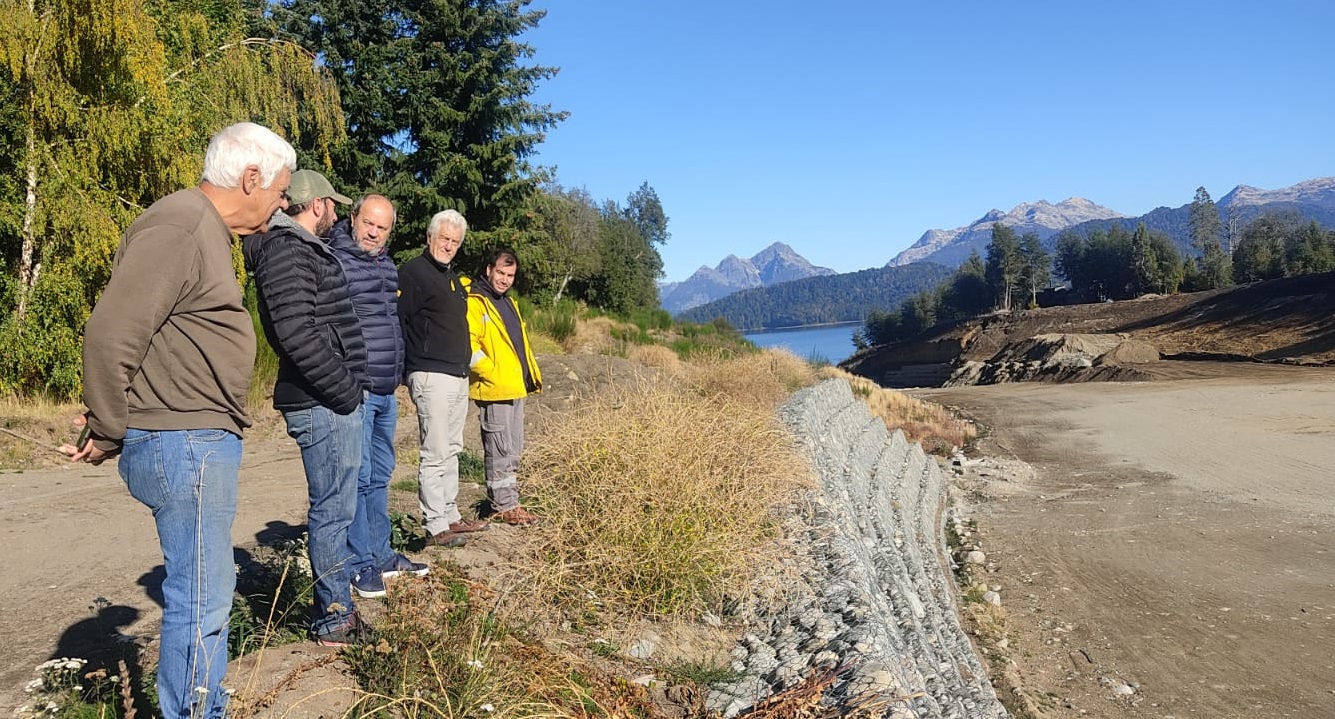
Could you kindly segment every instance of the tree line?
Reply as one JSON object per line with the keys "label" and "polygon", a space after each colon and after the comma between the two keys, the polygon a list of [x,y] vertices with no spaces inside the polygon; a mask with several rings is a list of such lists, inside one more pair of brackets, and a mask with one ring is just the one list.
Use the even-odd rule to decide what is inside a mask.
{"label": "tree line", "polygon": [[[72,398],[80,392],[80,346],[84,323],[106,280],[121,232],[149,203],[198,181],[204,148],[212,132],[238,120],[258,121],[285,136],[299,150],[299,166],[323,171],[347,194],[378,192],[392,199],[400,215],[390,246],[399,260],[420,251],[431,214],[452,207],[467,216],[471,228],[459,261],[468,272],[495,245],[513,246],[524,266],[518,290],[539,303],[573,299],[616,313],[655,308],[668,220],[655,191],[647,182],[620,201],[594,199],[584,190],[564,187],[532,158],[547,132],[568,114],[530,100],[538,85],[558,71],[528,62],[535,52],[521,37],[545,16],[524,0],[34,0],[10,4],[0,22],[0,239],[0,344],[0,392]],[[237,254],[238,279],[245,281]]]}
{"label": "tree line", "polygon": [[[1224,288],[1234,284],[1335,270],[1335,233],[1295,213],[1275,213],[1258,216],[1240,227],[1226,227],[1206,189],[1199,187],[1189,209],[1191,241],[1196,254],[1183,256],[1166,233],[1147,229],[1141,222],[1133,232],[1116,223],[1081,233],[1059,232],[1050,255],[1034,232],[1018,237],[1012,228],[996,224],[984,258],[975,251],[948,279],[931,289],[911,296],[894,310],[869,312],[855,340],[859,348],[908,340],[938,325],[952,324],[990,312],[1037,307],[1046,300],[1046,304],[1122,300],[1149,294],[1170,294]],[[1055,280],[1063,280],[1058,291]]]}
{"label": "tree line", "polygon": [[875,268],[844,274],[809,277],[764,287],[747,289],[680,313],[678,319],[703,323],[721,319],[742,330],[768,329],[832,323],[861,321],[867,315],[867,308],[895,308],[904,298],[932,287],[949,275],[949,269],[941,265],[923,262],[904,266]]}

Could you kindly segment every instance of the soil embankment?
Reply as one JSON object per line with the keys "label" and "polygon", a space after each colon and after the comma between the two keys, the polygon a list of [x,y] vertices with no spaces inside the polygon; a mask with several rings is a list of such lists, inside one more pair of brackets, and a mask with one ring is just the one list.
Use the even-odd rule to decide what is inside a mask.
{"label": "soil embankment", "polygon": [[1140,380],[1153,378],[1152,365],[1158,360],[1212,360],[1320,365],[1335,364],[1335,272],[1238,286],[1218,291],[1166,296],[1148,296],[1134,300],[1044,308],[997,314],[943,330],[912,341],[864,350],[843,364],[848,370],[888,386],[995,384],[1027,380],[1062,381]]}

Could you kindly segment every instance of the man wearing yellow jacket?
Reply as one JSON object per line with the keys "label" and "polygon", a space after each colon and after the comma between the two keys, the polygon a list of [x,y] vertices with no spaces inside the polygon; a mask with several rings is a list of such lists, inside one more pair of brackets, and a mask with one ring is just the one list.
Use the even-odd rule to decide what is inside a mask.
{"label": "man wearing yellow jacket", "polygon": [[519,526],[531,524],[539,518],[520,506],[517,482],[517,472],[524,441],[524,397],[541,390],[541,375],[527,336],[526,328],[515,302],[508,295],[508,290],[513,286],[518,268],[517,256],[509,250],[499,249],[492,252],[482,277],[473,282],[468,297],[468,321],[471,347],[469,396],[478,406],[484,454],[485,481],[493,513],[491,520]]}

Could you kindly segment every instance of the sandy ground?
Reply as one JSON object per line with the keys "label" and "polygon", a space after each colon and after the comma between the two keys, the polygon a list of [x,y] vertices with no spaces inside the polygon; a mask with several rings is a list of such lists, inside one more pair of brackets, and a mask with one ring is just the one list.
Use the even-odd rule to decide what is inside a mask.
{"label": "sandy ground", "polygon": [[[151,513],[128,494],[112,461],[98,467],[68,464],[57,459],[54,466],[22,470],[0,470],[0,539],[9,552],[0,589],[0,717],[7,717],[28,698],[23,690],[38,664],[50,658],[89,655],[90,647],[106,647],[106,636],[119,633],[143,642],[156,637],[161,615],[162,560]],[[232,533],[238,564],[258,545],[301,534],[308,509],[305,478],[297,445],[283,433],[281,419],[270,411],[264,424],[247,435],[240,476],[238,510]],[[532,439],[550,417],[579,404],[582,397],[637,380],[653,371],[622,359],[597,355],[561,355],[542,358],[545,392],[529,399],[525,430]],[[289,670],[318,664],[329,676],[313,683],[320,690],[349,683],[333,668],[323,666],[326,651],[309,642],[270,653],[263,672],[270,680]],[[418,559],[433,562],[445,556],[461,565],[484,573],[502,552],[514,528],[500,527],[464,550],[427,549]],[[405,390],[400,388],[399,438],[402,450],[395,478],[415,478],[416,465],[401,458],[416,452],[417,422]],[[344,696],[336,696],[282,709],[288,719],[314,718],[348,706]],[[465,448],[481,456],[475,409],[470,408],[464,439]],[[464,482],[459,502],[466,515],[484,494],[482,486]],[[401,511],[415,510],[415,492],[391,491],[391,505]],[[228,685],[241,689],[250,684],[245,671],[232,671]],[[305,683],[296,693],[311,691]]]}
{"label": "sandy ground", "polygon": [[[1335,370],[1236,365],[1208,373],[1161,363],[1164,376],[1197,377],[1147,383],[997,386],[924,391],[928,397],[969,411],[994,430],[983,450],[1032,463],[1035,473],[985,481],[975,512],[994,571],[989,582],[1001,587],[1020,687],[1047,717],[1335,717],[1335,472]],[[0,534],[10,551],[1,593],[0,717],[24,701],[23,687],[37,664],[51,656],[78,655],[89,639],[112,629],[152,637],[161,611],[153,593],[161,577],[161,560],[149,511],[130,498],[110,465],[0,472]],[[305,485],[295,445],[280,434],[248,439],[234,539],[241,551],[304,522]],[[605,357],[579,364],[564,358],[543,369],[553,385],[544,398],[551,410],[570,405],[578,392],[595,392],[627,370]],[[1137,689],[1131,696],[1116,696],[1111,687],[1125,681]],[[90,608],[100,596],[111,603],[98,617]],[[313,653],[292,661],[319,661]]]}
{"label": "sandy ground", "polygon": [[[1024,460],[1035,470],[985,480],[974,506],[990,568],[989,583],[1001,587],[1019,688],[1046,717],[1335,717],[1335,469],[1335,370],[1248,365],[1185,369],[1161,362],[1163,376],[1198,378],[1149,382],[1054,385],[1021,384],[920,391],[915,394],[964,410],[993,430],[980,449],[987,454]],[[1128,695],[1113,690],[1124,683],[1136,690]]]}
{"label": "sandy ground", "polygon": [[[162,578],[162,558],[151,513],[128,494],[112,461],[99,467],[80,465],[53,469],[0,472],[0,536],[10,556],[0,588],[0,633],[5,647],[0,665],[0,715],[7,716],[26,699],[22,687],[35,676],[32,669],[44,660],[61,656],[84,656],[89,643],[113,630],[132,635],[154,635],[161,616],[159,589]],[[232,527],[235,546],[244,548],[305,522],[306,489],[296,444],[284,438],[249,443],[243,459],[237,519]],[[99,596],[109,602],[99,613],[92,610]]]}

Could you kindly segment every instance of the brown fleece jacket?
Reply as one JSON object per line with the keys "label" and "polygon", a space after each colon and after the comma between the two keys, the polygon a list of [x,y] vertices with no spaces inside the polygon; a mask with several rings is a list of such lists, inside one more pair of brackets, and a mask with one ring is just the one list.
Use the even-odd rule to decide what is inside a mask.
{"label": "brown fleece jacket", "polygon": [[232,234],[209,199],[197,187],[176,192],[151,205],[127,230],[113,260],[113,273],[86,326],[83,351],[85,403],[90,410],[89,422],[97,448],[114,451],[123,440],[127,427],[145,430],[222,429],[238,434],[251,423],[244,408],[255,356],[255,338],[252,320],[244,305],[232,262]]}

